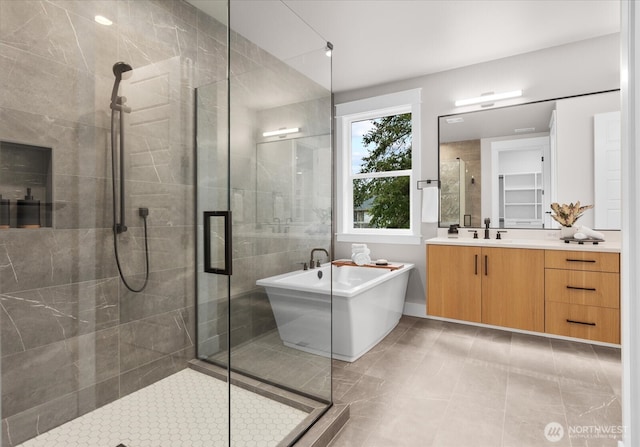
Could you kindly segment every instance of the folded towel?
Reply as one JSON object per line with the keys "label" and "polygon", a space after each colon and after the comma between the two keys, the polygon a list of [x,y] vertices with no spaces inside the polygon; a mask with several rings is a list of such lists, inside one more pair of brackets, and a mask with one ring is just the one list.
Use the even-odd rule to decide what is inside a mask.
{"label": "folded towel", "polygon": [[590,228],[583,225],[579,226],[577,226],[577,232],[581,233],[590,238],[604,240],[604,234],[597,231],[593,230]]}
{"label": "folded towel", "polygon": [[361,253],[357,253],[353,255],[352,256],[352,261],[357,265],[362,265],[369,264],[371,263],[371,259],[369,255],[367,254]]}

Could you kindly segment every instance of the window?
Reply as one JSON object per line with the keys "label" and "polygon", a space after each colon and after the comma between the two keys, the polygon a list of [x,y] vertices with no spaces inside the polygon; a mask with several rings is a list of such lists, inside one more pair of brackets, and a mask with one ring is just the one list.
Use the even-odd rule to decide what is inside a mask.
{"label": "window", "polygon": [[337,105],[338,163],[337,212],[338,228],[338,241],[348,241],[420,244],[420,231],[419,208],[415,195],[419,167],[420,141],[419,122],[420,90],[416,89]]}

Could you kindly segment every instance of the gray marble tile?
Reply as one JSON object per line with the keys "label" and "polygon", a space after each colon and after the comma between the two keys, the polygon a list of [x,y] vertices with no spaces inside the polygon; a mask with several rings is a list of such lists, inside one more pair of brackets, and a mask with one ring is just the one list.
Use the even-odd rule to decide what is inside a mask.
{"label": "gray marble tile", "polygon": [[373,427],[367,439],[366,446],[397,446],[408,447],[433,445],[437,432],[443,421],[448,404],[447,400],[426,399],[418,397],[403,397],[393,402],[393,411],[385,418],[384,422]]}
{"label": "gray marble tile", "polygon": [[142,366],[194,346],[195,339],[192,334],[193,318],[192,312],[185,309],[157,315],[141,320],[137,320],[120,326],[120,366],[123,373]]}
{"label": "gray marble tile", "polygon": [[120,390],[121,397],[143,388],[187,367],[189,361],[195,357],[195,352],[193,347],[189,347],[158,359],[142,366],[128,371],[121,375]]}
{"label": "gray marble tile", "polygon": [[95,333],[89,334],[3,357],[2,362],[2,405],[3,417],[8,417],[78,390],[84,386],[88,386],[117,375],[118,331],[116,327]]}
{"label": "gray marble tile", "polygon": [[[142,66],[167,59],[177,54],[195,61],[196,31],[194,26],[174,15],[166,9],[153,2],[146,0],[129,1],[117,2],[120,45],[121,51],[128,56],[128,60],[134,66]],[[141,27],[141,22],[147,26]]]}
{"label": "gray marble tile", "polygon": [[79,282],[116,276],[112,244],[106,235],[110,234],[111,230],[52,230],[48,229],[28,230],[18,229],[0,232],[0,292],[5,293]]}
{"label": "gray marble tile", "polygon": [[118,324],[118,282],[114,278],[98,281],[92,281],[0,295],[2,331],[2,352],[4,356],[42,346],[79,335],[101,330]]}
{"label": "gray marble tile", "polygon": [[71,393],[5,419],[4,418],[3,435],[4,440],[3,445],[8,446],[15,446],[50,429],[62,424],[78,416],[77,397],[76,393]]}
{"label": "gray marble tile", "polygon": [[566,420],[563,407],[550,407],[521,405],[515,408],[507,404],[507,411],[505,417],[502,445],[506,447],[514,446],[531,447],[555,446],[572,447],[571,439],[566,434],[560,439],[552,438],[551,442],[545,436],[545,431],[549,423],[556,423],[561,424],[564,430],[567,430]]}
{"label": "gray marble tile", "polygon": [[456,447],[467,445],[471,442],[478,447],[492,447],[501,445],[505,414],[504,410],[499,410],[488,408],[481,402],[472,402],[465,399],[456,398],[449,401],[447,408],[442,419],[442,423],[438,428],[433,444],[440,447]]}
{"label": "gray marble tile", "polygon": [[140,293],[129,292],[125,287],[121,287],[120,312],[120,320],[122,324],[175,310],[194,306],[195,297],[193,271],[182,268],[155,272],[151,272],[145,290]]}
{"label": "gray marble tile", "polygon": [[419,390],[419,395],[426,398],[445,399],[449,399],[457,385],[465,365],[464,360],[427,354],[410,379],[406,381],[406,385],[401,392],[410,395]]}
{"label": "gray marble tile", "polygon": [[111,178],[111,172],[107,164],[109,152],[107,145],[107,130],[89,125],[85,125],[45,115],[40,115],[2,107],[0,111],[0,129],[3,139],[45,147],[52,148],[53,166],[54,175],[60,174],[71,175],[81,175],[88,177]]}
{"label": "gray marble tile", "polygon": [[481,403],[488,409],[490,408],[499,411],[504,411],[506,398],[508,378],[508,368],[472,359],[468,359],[465,363],[459,380],[453,392],[452,400],[459,400],[463,399],[469,402],[474,402]]}
{"label": "gray marble tile", "polygon": [[4,31],[0,36],[0,42],[14,46],[28,53],[51,60],[56,63],[106,76],[108,72],[100,70],[109,61],[115,60],[117,52],[116,41],[116,30],[108,27],[96,26],[93,17],[96,13],[88,17],[75,14],[69,14],[65,7],[69,7],[71,12],[76,12],[82,2],[60,2],[56,4],[32,1],[13,2],[9,1],[0,6],[0,29]]}
{"label": "gray marble tile", "polygon": [[95,94],[101,94],[101,98],[109,98],[109,88],[105,82],[103,87],[91,72],[74,70],[57,62],[2,44],[0,48],[0,72],[12,73],[4,79],[11,79],[10,88],[5,88],[3,96],[3,107],[41,115],[54,117],[70,121],[84,123],[88,125],[105,125],[107,120],[105,112],[96,112],[96,110],[104,110],[109,104],[105,101],[98,106]]}
{"label": "gray marble tile", "polygon": [[556,407],[556,412],[563,412],[563,401],[559,383],[556,378],[549,378],[543,375],[530,372],[515,372],[511,370],[509,372],[506,399],[507,406],[511,409],[517,409],[521,406],[532,408],[542,407],[547,408]]}
{"label": "gray marble tile", "polygon": [[59,229],[91,229],[96,228],[109,229],[113,228],[113,214],[112,209],[113,205],[111,179],[91,178],[80,176],[55,175],[54,186],[56,193],[53,210],[55,227]]}

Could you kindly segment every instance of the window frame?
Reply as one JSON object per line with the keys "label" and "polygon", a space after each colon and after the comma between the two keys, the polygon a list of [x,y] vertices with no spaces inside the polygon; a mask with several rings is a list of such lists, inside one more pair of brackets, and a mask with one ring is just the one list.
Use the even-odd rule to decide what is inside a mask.
{"label": "window frame", "polygon": [[[421,89],[409,90],[336,105],[337,176],[336,195],[337,242],[361,242],[407,244],[421,244],[421,235],[420,205],[417,197],[417,181],[420,177],[420,155],[421,149],[420,126],[420,99]],[[373,119],[411,112],[412,137],[411,157],[413,166],[409,170],[389,171],[361,174],[352,173],[351,161],[352,157],[351,144],[352,123],[360,121]],[[405,229],[354,228],[353,193],[353,180],[359,178],[399,177],[408,175],[410,184],[409,193],[410,227]]]}

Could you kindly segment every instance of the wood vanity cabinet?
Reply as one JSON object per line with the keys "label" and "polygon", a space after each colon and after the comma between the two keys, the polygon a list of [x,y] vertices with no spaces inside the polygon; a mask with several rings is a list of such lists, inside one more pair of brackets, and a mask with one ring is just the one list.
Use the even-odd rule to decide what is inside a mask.
{"label": "wood vanity cabinet", "polygon": [[561,250],[530,249],[428,244],[427,248],[428,280],[427,311],[429,315],[492,325],[618,344],[620,343],[620,257],[619,253]]}
{"label": "wood vanity cabinet", "polygon": [[430,315],[540,332],[544,332],[544,252],[540,250],[443,245],[427,245],[428,269],[428,292],[427,311]]}
{"label": "wood vanity cabinet", "polygon": [[545,250],[545,316],[546,332],[554,334],[612,343],[620,344],[620,292],[619,253]]}
{"label": "wood vanity cabinet", "polygon": [[480,268],[481,248],[470,246],[436,245],[427,245],[428,289],[427,314],[434,316],[476,322],[481,322],[481,274]]}
{"label": "wood vanity cabinet", "polygon": [[544,251],[535,249],[504,248],[483,248],[482,317],[482,323],[538,332],[544,332]]}

